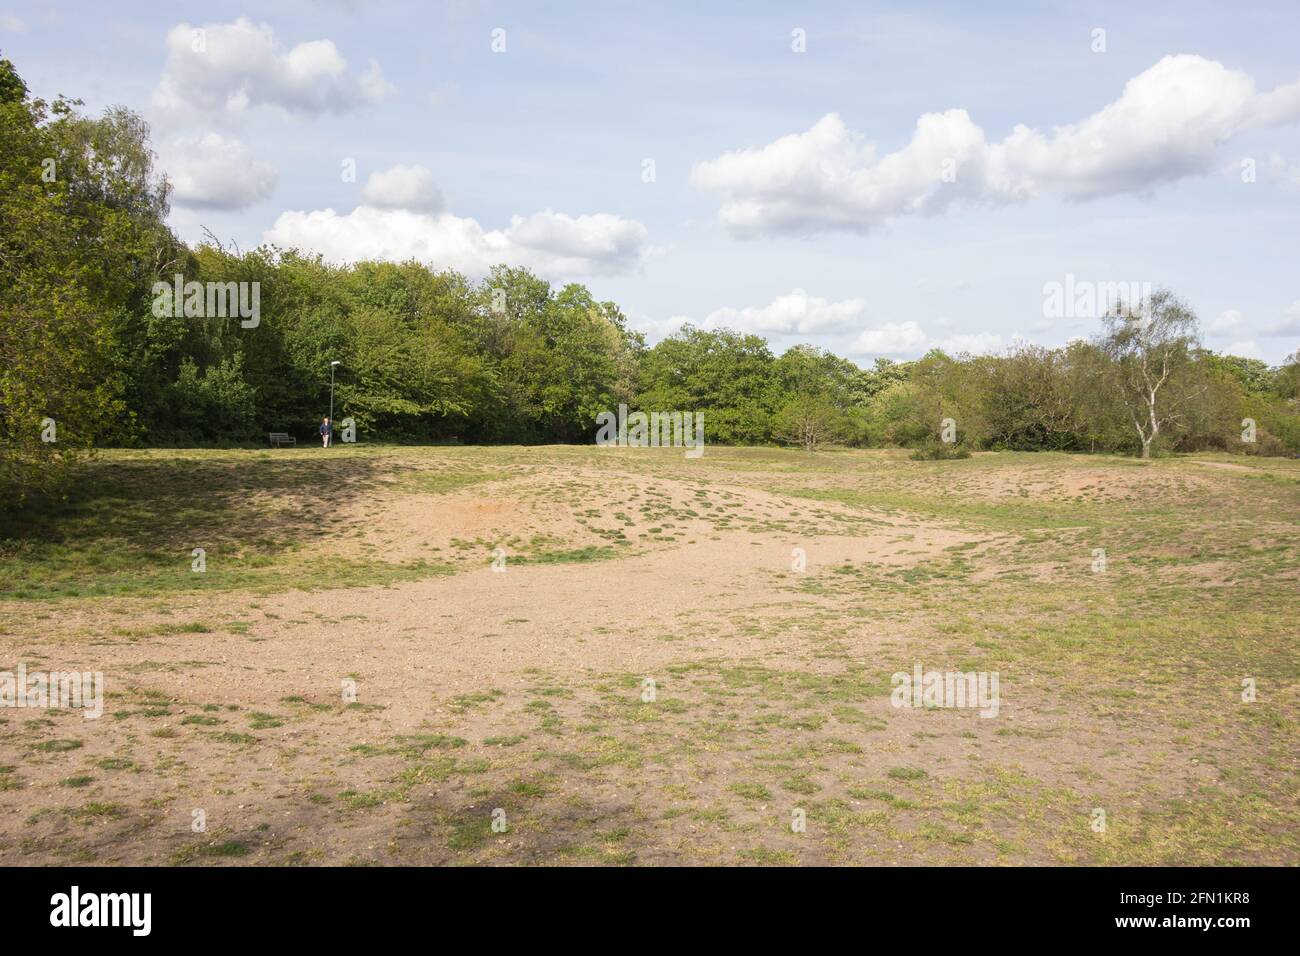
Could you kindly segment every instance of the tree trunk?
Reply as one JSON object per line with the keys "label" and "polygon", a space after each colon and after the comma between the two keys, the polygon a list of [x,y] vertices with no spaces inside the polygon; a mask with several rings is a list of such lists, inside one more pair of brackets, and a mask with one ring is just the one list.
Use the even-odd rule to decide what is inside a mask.
{"label": "tree trunk", "polygon": [[1143,460],[1150,460],[1150,447],[1160,432],[1160,423],[1156,411],[1156,390],[1152,389],[1148,399],[1150,430],[1144,439],[1142,455]]}

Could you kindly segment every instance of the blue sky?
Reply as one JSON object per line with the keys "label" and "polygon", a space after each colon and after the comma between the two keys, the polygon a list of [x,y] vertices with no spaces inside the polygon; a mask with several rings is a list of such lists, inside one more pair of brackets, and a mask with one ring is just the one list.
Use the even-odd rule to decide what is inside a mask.
{"label": "blue sky", "polygon": [[[300,243],[334,258],[412,255],[474,274],[496,259],[527,265],[557,281],[573,278],[617,303],[654,341],[683,320],[756,330],[777,348],[808,340],[855,359],[914,357],[932,345],[996,351],[1020,337],[1052,346],[1098,330],[1093,313],[1046,314],[1046,283],[1144,283],[1172,288],[1198,311],[1209,345],[1277,363],[1300,346],[1300,61],[1297,5],[1184,3],[1139,10],[1131,4],[827,4],[411,3],[37,3],[0,0],[0,47],[39,96],[79,95],[91,111],[122,103],[150,120],[161,164],[177,184],[171,223],[190,242],[206,228],[247,248],[266,240]],[[504,30],[504,52],[493,52],[493,30]],[[355,182],[342,176],[345,161],[355,161]]]}

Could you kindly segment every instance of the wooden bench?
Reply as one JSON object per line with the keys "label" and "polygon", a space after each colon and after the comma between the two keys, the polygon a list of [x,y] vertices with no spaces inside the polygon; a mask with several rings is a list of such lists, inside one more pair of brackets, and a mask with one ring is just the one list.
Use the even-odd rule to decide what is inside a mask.
{"label": "wooden bench", "polygon": [[281,447],[285,445],[296,446],[296,438],[286,433],[269,433],[269,438],[271,446]]}

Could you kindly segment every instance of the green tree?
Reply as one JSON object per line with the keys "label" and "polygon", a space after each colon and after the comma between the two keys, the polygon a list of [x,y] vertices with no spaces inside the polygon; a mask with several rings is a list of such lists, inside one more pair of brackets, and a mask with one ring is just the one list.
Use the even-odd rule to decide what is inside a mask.
{"label": "green tree", "polygon": [[687,325],[646,352],[642,365],[642,386],[637,402],[643,410],[704,412],[711,440],[724,444],[762,443],[770,439],[774,398],[780,395],[773,387],[774,359],[763,338],[726,329],[704,330]]}
{"label": "green tree", "polygon": [[1099,345],[1113,362],[1111,380],[1137,434],[1143,459],[1149,459],[1152,446],[1166,427],[1180,419],[1188,401],[1204,388],[1190,381],[1193,371],[1193,350],[1198,344],[1198,324],[1194,313],[1168,290],[1160,290],[1150,296],[1135,309],[1118,309],[1105,319],[1106,332]]}
{"label": "green tree", "polygon": [[847,413],[830,400],[807,393],[802,393],[789,400],[774,416],[772,429],[774,437],[783,442],[800,445],[808,452],[815,452],[820,446],[842,442],[852,433],[852,424]]}
{"label": "green tree", "polygon": [[[119,316],[145,301],[155,259],[168,234],[158,219],[166,210],[168,185],[153,173],[145,126],[125,111],[112,111],[96,122],[75,115],[76,102],[59,98],[52,105],[31,97],[10,61],[0,59],[0,312],[6,319],[0,326],[0,490],[9,504],[38,489],[53,487],[77,454],[119,427],[126,414],[123,377],[113,361]],[[53,419],[55,442],[44,441],[52,432],[41,423]]]}

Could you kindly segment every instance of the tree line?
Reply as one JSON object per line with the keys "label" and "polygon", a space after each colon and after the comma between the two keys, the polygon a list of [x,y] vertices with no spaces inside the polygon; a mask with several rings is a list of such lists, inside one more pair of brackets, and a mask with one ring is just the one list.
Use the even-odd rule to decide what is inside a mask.
{"label": "tree line", "polygon": [[[478,281],[416,262],[334,265],[296,250],[229,248],[214,237],[190,248],[166,226],[170,185],[154,167],[146,123],[125,108],[87,118],[72,99],[34,99],[10,62],[0,59],[0,486],[8,502],[57,483],[79,456],[94,447],[264,444],[269,431],[311,436],[329,404],[330,362],[339,361],[333,405],[366,442],[590,443],[598,413],[618,407],[704,412],[707,441],[721,444],[888,445],[940,448],[941,422],[951,422],[952,446],[968,449],[1152,452],[1215,449],[1271,454],[1300,453],[1300,365],[1294,355],[1281,367],[1202,348],[1190,308],[1165,291],[1108,315],[1096,338],[1055,349],[1023,344],[997,356],[948,355],[936,349],[915,362],[876,361],[869,368],[806,344],[776,354],[758,334],[688,326],[650,347],[614,302],[599,301],[580,283],[557,287],[524,269],[498,267]],[[175,305],[169,292],[178,275],[185,282],[257,289],[257,321]]]}

